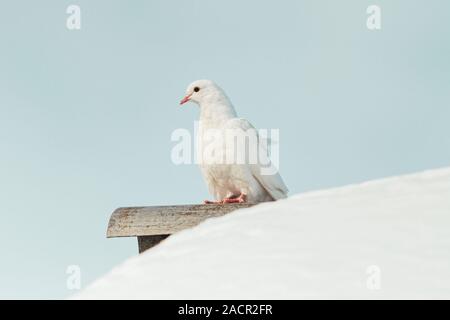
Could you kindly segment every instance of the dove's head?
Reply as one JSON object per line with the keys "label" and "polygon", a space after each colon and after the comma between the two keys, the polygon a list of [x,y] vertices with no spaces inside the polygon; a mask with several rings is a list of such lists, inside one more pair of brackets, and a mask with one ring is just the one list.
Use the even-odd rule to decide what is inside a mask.
{"label": "dove's head", "polygon": [[186,90],[186,94],[184,98],[180,102],[181,105],[187,102],[191,101],[201,106],[205,103],[212,102],[215,100],[228,100],[223,90],[214,82],[210,80],[197,80],[190,84]]}
{"label": "dove's head", "polygon": [[214,82],[210,80],[197,80],[190,84],[186,90],[185,97],[180,101],[181,106],[187,102],[191,101],[199,105],[202,115],[215,118],[228,117],[232,117],[236,116],[233,106],[223,90]]}

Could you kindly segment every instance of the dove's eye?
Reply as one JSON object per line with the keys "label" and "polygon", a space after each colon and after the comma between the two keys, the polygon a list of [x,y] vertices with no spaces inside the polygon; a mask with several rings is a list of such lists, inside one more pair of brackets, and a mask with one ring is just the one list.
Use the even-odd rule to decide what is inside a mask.
{"label": "dove's eye", "polygon": [[194,90],[194,92],[196,92],[200,91],[200,88],[199,87],[195,87]]}

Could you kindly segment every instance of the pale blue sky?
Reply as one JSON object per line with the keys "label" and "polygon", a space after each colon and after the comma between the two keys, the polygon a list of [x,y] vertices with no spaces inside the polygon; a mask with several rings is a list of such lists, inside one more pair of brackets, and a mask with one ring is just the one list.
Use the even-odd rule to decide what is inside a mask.
{"label": "pale blue sky", "polygon": [[[450,2],[444,0],[420,1],[324,1],[212,1],[208,0],[174,1],[111,1],[11,0],[2,2],[0,9],[0,212],[2,221],[0,229],[0,298],[61,298],[72,294],[66,288],[66,266],[78,264],[82,271],[82,284],[86,285],[137,250],[136,239],[105,239],[109,214],[118,206],[198,203],[209,196],[196,165],[174,166],[170,160],[171,132],[177,128],[191,128],[199,113],[195,105],[177,106],[190,81],[202,78],[213,79],[221,85],[231,98],[239,114],[261,128],[279,128],[281,144],[281,173],[292,194],[311,190],[450,165]],[[376,3],[382,8],[382,30],[370,32],[366,27],[366,7]],[[78,4],[82,11],[82,30],[67,31],[65,10],[69,4]]]}

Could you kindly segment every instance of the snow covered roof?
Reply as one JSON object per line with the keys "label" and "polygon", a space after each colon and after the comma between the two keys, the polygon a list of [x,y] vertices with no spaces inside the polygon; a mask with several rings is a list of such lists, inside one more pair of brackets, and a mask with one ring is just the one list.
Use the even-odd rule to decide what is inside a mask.
{"label": "snow covered roof", "polygon": [[74,298],[87,299],[267,299],[338,298],[450,298],[450,168],[390,178],[345,187],[297,195],[277,202],[265,203],[218,218],[210,219],[194,228],[177,233],[144,254],[131,258],[88,287]]}

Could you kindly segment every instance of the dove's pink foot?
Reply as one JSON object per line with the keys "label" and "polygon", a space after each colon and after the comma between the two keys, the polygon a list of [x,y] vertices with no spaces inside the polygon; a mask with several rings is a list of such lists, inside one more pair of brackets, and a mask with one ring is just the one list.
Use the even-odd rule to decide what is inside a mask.
{"label": "dove's pink foot", "polygon": [[227,198],[223,200],[222,199],[222,204],[231,203],[242,203],[245,202],[241,199],[236,198],[232,199]]}
{"label": "dove's pink foot", "polygon": [[241,193],[239,197],[235,198],[226,198],[222,200],[222,203],[242,203],[246,202],[246,195],[242,193]]}
{"label": "dove's pink foot", "polygon": [[242,203],[246,202],[246,195],[242,193],[242,194],[239,195],[239,197],[232,197],[226,198],[220,201],[216,201],[204,200],[204,204],[217,204],[236,203]]}

